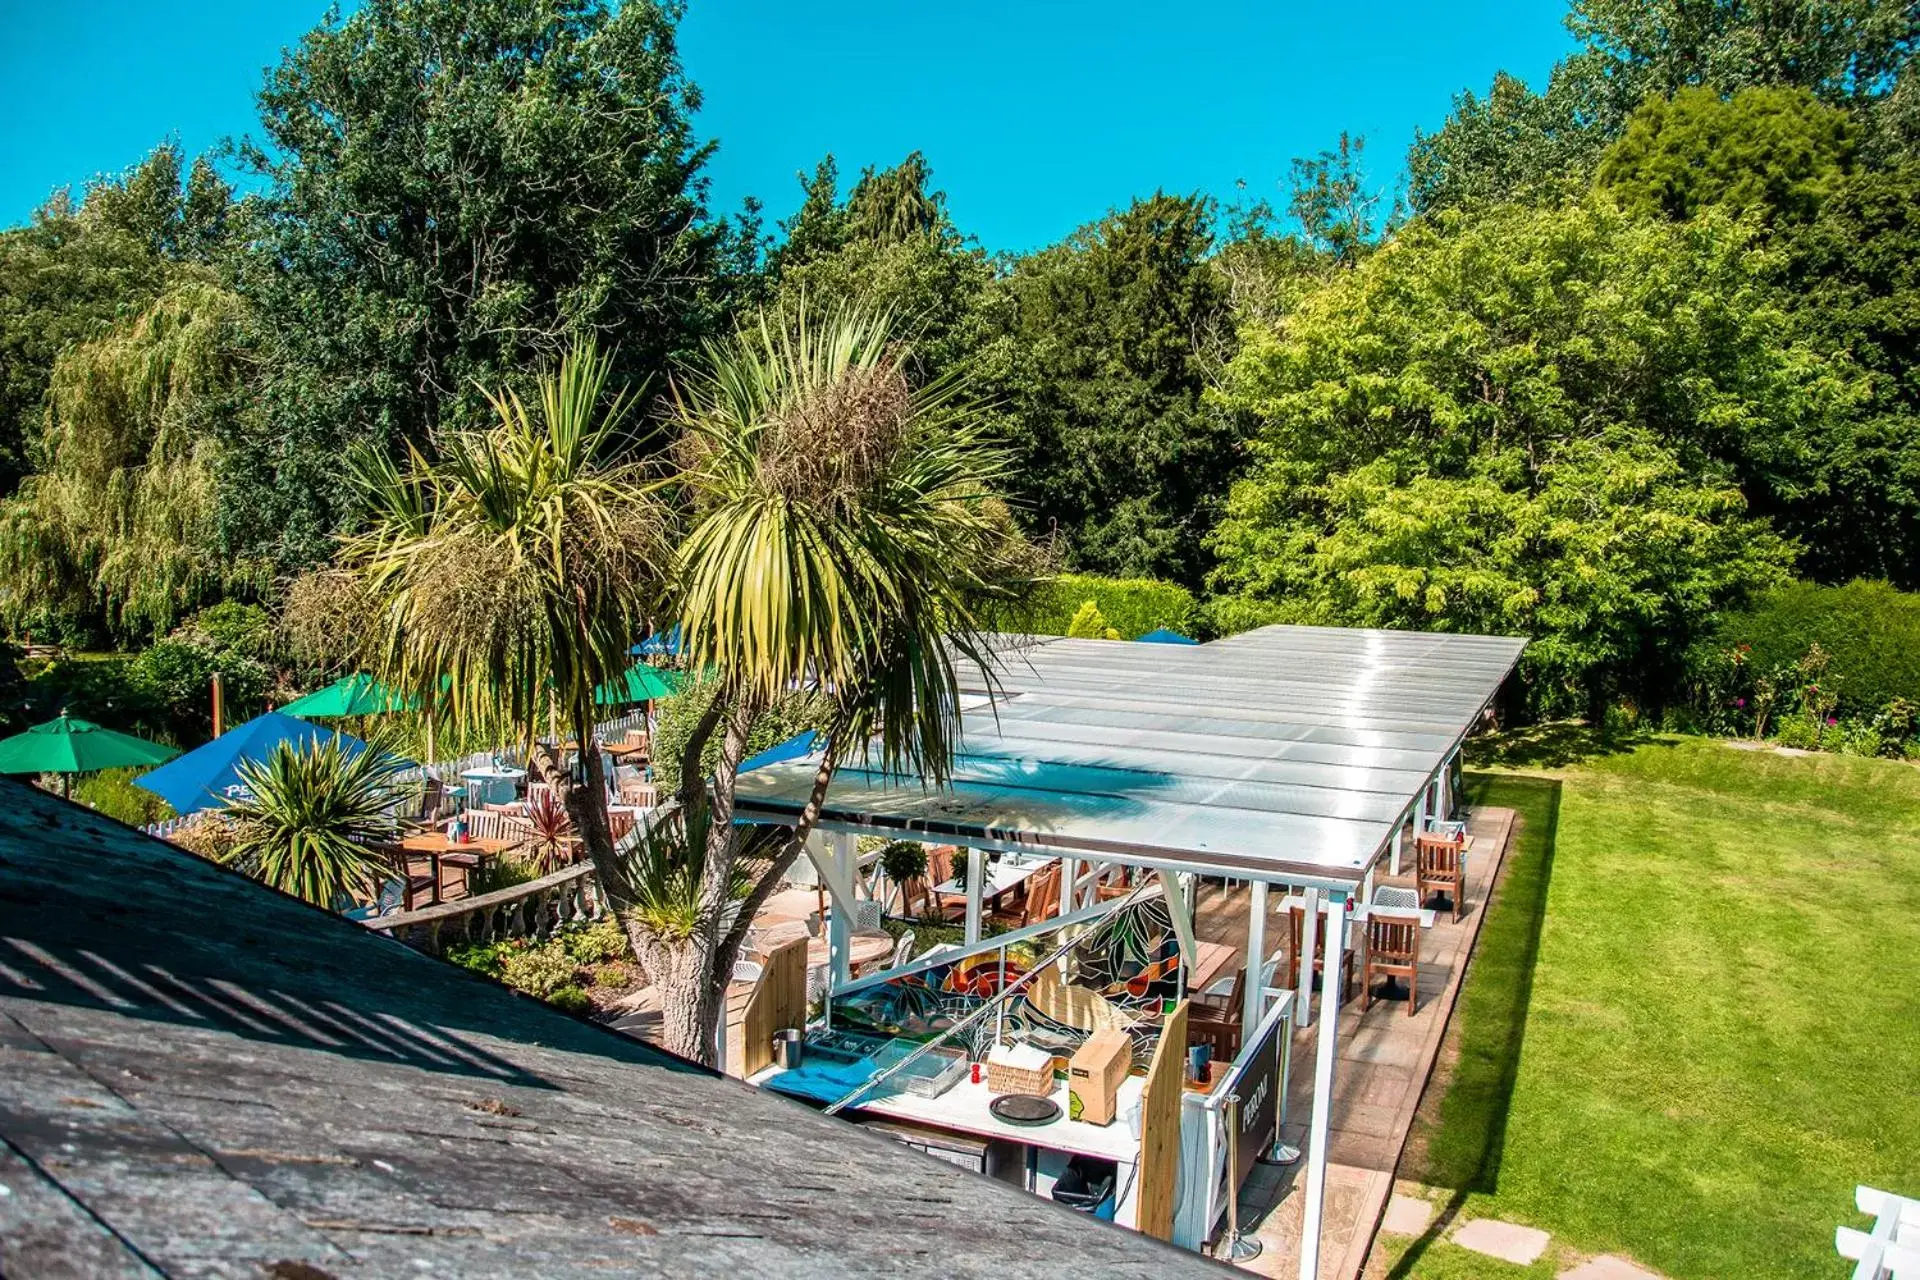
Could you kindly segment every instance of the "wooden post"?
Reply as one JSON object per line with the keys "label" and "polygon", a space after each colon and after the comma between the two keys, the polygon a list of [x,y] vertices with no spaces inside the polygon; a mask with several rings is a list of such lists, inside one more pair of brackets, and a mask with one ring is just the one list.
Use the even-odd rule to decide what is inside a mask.
{"label": "wooden post", "polygon": [[222,735],[224,726],[223,685],[221,674],[215,672],[211,680],[212,712],[212,731],[215,739]]}
{"label": "wooden post", "polygon": [[1142,1093],[1141,1144],[1138,1170],[1139,1188],[1136,1223],[1139,1232],[1169,1242],[1172,1237],[1179,1180],[1178,1174],[1189,1004],[1182,1000],[1164,1020]]}

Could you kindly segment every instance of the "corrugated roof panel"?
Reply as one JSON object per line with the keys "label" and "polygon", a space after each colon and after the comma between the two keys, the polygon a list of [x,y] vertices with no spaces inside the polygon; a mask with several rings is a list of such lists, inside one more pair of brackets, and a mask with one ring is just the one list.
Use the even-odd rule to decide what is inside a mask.
{"label": "corrugated roof panel", "polygon": [[[1280,626],[1195,646],[1162,646],[1044,637],[997,637],[998,668],[990,673],[963,663],[960,680],[969,693],[952,787],[937,791],[861,768],[842,769],[829,794],[826,820],[845,825],[912,831],[963,842],[968,838],[1240,872],[1356,879],[1383,849],[1399,819],[1471,726],[1515,664],[1526,643],[1521,638]],[[797,813],[812,782],[813,764],[796,762],[764,769],[740,780],[741,815],[775,819]]]}

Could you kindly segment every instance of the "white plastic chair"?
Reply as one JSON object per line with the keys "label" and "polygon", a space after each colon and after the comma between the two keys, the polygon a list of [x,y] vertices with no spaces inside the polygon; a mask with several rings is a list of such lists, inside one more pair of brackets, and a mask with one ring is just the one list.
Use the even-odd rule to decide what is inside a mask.
{"label": "white plastic chair", "polygon": [[915,939],[913,931],[909,930],[900,937],[894,950],[889,968],[899,968],[908,963],[912,956]]}

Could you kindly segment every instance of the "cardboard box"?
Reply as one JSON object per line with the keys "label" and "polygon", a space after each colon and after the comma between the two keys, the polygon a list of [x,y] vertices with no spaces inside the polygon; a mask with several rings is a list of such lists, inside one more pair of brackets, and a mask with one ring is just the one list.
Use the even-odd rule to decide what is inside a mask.
{"label": "cardboard box", "polygon": [[1082,1121],[1096,1125],[1110,1124],[1115,1118],[1117,1094],[1121,1084],[1131,1069],[1131,1039],[1121,1030],[1109,1028],[1095,1032],[1071,1058],[1068,1069],[1070,1114]]}

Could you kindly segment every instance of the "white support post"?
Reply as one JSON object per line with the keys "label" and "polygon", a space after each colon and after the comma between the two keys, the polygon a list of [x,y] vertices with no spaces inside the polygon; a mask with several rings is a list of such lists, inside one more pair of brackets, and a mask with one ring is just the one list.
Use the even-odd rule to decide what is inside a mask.
{"label": "white support post", "polygon": [[1401,867],[1403,844],[1403,839],[1406,823],[1403,821],[1396,825],[1392,838],[1390,866],[1390,873],[1397,878],[1401,873]]}
{"label": "white support post", "polygon": [[1193,924],[1195,910],[1192,877],[1184,873],[1169,873],[1163,870],[1160,875],[1180,951],[1184,971],[1189,974],[1197,967],[1198,959]]}
{"label": "white support post", "polygon": [[1344,944],[1344,905],[1338,892],[1331,893],[1326,908],[1326,984],[1323,990],[1322,1021],[1317,1033],[1313,1107],[1310,1122],[1299,1274],[1300,1280],[1318,1280],[1328,1151],[1339,1006],[1338,977]]}
{"label": "white support post", "polygon": [[1262,880],[1253,880],[1251,886],[1251,897],[1248,923],[1245,974],[1242,982],[1243,998],[1243,1023],[1242,1044],[1251,1045],[1262,1019],[1264,983],[1262,973],[1266,949],[1265,930],[1268,907],[1268,883]]}
{"label": "white support post", "polygon": [[964,933],[966,945],[970,948],[979,942],[982,934],[982,905],[986,860],[986,851],[978,848],[967,848],[967,859],[966,903]]}
{"label": "white support post", "polygon": [[1081,871],[1081,863],[1077,858],[1063,857],[1061,864],[1061,887],[1058,899],[1056,915],[1063,918],[1078,909],[1078,882]]}
{"label": "white support post", "polygon": [[1414,833],[1416,837],[1427,832],[1430,813],[1431,778],[1423,786],[1417,803],[1414,820]]}
{"label": "white support post", "polygon": [[1360,897],[1360,902],[1364,904],[1371,904],[1373,900],[1373,894],[1375,883],[1375,867],[1370,865],[1363,878]]}
{"label": "white support post", "polygon": [[1311,1025],[1313,1017],[1311,999],[1314,970],[1313,961],[1316,945],[1316,932],[1319,926],[1320,894],[1318,888],[1308,888],[1305,893],[1305,908],[1303,916],[1299,954],[1297,960],[1296,1023],[1302,1027]]}
{"label": "white support post", "polygon": [[849,833],[835,832],[828,837],[831,864],[835,872],[830,882],[833,900],[829,923],[830,992],[837,990],[851,980],[850,953],[855,895],[853,891],[855,856],[855,837]]}
{"label": "white support post", "polygon": [[1451,756],[1442,765],[1435,781],[1436,799],[1436,816],[1439,821],[1450,820],[1452,813],[1451,778]]}

